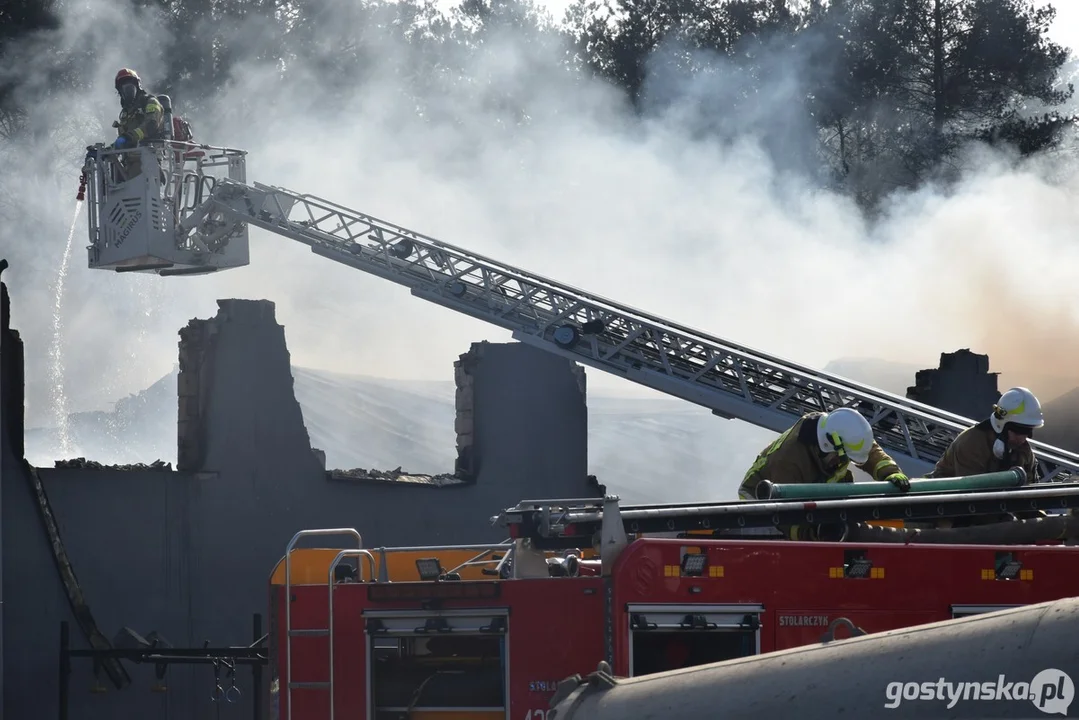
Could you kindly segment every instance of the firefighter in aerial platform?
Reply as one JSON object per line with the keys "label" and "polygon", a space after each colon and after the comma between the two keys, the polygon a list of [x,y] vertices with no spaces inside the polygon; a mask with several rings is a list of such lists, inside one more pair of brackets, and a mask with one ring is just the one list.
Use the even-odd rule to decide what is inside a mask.
{"label": "firefighter in aerial platform", "polygon": [[[118,136],[112,147],[119,150],[134,149],[145,141],[162,139],[164,135],[164,110],[155,96],[141,87],[141,80],[136,72],[124,67],[117,74],[114,82],[115,88],[120,97],[121,111],[119,118],[113,125],[117,130]],[[129,180],[141,173],[141,161],[139,153],[126,153],[122,165],[125,180]]]}
{"label": "firefighter in aerial platform", "polygon": [[1038,398],[1028,388],[1014,387],[1002,394],[989,417],[976,425],[961,432],[947,449],[927,478],[948,478],[1004,471],[1018,466],[1027,473],[1027,482],[1035,482],[1037,478],[1037,461],[1028,442],[1036,428],[1044,427],[1044,418]]}
{"label": "firefighter in aerial platform", "polygon": [[[857,410],[840,408],[829,413],[809,412],[760,453],[739,487],[739,499],[755,500],[757,487],[763,479],[775,483],[848,483],[854,480],[850,467],[851,462],[876,480],[889,482],[905,492],[910,488],[909,479],[894,460],[875,441],[870,423]],[[814,528],[806,525],[780,528],[792,539],[812,539]]]}

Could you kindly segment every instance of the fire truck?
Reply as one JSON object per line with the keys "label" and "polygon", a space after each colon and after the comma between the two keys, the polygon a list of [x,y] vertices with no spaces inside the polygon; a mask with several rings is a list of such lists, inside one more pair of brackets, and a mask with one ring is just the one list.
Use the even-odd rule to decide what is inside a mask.
{"label": "fire truck", "polygon": [[[318,720],[340,716],[368,720],[544,720],[560,681],[606,665],[614,676],[631,678],[782,651],[851,636],[868,635],[1079,596],[1079,547],[1063,544],[1059,536],[1076,537],[1079,484],[1021,485],[1022,478],[1010,488],[970,492],[922,490],[915,479],[911,494],[812,501],[792,499],[711,504],[621,507],[617,498],[525,501],[496,517],[510,537],[501,544],[363,549],[362,535],[353,528],[297,532],[270,577],[272,702],[283,720]],[[1021,544],[953,544],[880,542],[879,533],[904,533],[890,525],[1032,509],[1069,509],[1069,514],[981,526],[1049,523],[1058,538],[1021,539]],[[771,539],[775,525],[797,522],[843,525],[871,541],[797,542]],[[306,537],[345,536],[353,548],[299,548]]]}
{"label": "fire truck", "polygon": [[[620,507],[617,497],[526,501],[495,516],[510,536],[503,544],[366,549],[358,529],[336,528],[297,531],[269,580],[274,701],[280,720],[510,719],[545,720],[558,681],[606,663],[614,674],[629,678],[800,647],[847,632],[872,634],[1079,595],[1079,550],[1060,542],[1075,535],[1072,510],[1079,502],[1079,456],[1032,440],[1040,476],[995,478],[988,488],[971,478],[971,488],[921,485],[902,496],[871,488],[855,497],[800,498],[788,492],[747,502]],[[877,441],[912,478],[922,478],[971,420],[686,327],[311,195],[247,181],[244,151],[169,139],[126,150],[88,147],[80,190],[89,207],[89,268],[184,277],[248,265],[249,229],[255,227],[306,244],[316,254],[404,286],[419,298],[511,331],[514,339],[710,409],[716,415],[783,432],[805,413],[854,407],[870,421]],[[778,527],[803,522],[819,527],[827,541],[797,543],[774,539]],[[334,535],[351,538],[348,548],[300,548],[305,539]],[[979,516],[988,521],[966,528],[942,527],[950,519]],[[128,155],[139,153],[141,173],[133,177],[123,172]],[[1003,513],[1017,519],[988,522]]]}

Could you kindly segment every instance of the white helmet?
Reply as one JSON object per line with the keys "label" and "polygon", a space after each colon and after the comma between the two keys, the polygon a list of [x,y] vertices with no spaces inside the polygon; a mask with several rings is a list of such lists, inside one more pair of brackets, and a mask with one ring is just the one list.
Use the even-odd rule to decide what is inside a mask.
{"label": "white helmet", "polygon": [[1044,418],[1039,401],[1030,390],[1022,387],[1014,387],[1005,392],[994,406],[990,421],[993,428],[997,433],[1002,433],[1007,424],[1014,424],[1038,429],[1044,425]]}
{"label": "white helmet", "polygon": [[861,464],[867,461],[874,441],[873,432],[869,422],[858,412],[849,408],[840,408],[830,413],[826,413],[819,419],[817,429],[818,443],[822,451],[826,453],[836,452],[839,447],[855,464]]}

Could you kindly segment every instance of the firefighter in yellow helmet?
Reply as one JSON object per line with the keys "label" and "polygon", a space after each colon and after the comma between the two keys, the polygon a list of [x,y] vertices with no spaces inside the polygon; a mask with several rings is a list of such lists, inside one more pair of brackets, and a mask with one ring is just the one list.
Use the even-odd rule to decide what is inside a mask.
{"label": "firefighter in yellow helmet", "polygon": [[1003,471],[1017,466],[1027,472],[1027,482],[1037,481],[1037,461],[1028,442],[1034,430],[1044,426],[1044,418],[1039,401],[1031,391],[1022,387],[1014,387],[1002,394],[989,417],[976,425],[961,432],[947,449],[927,478],[948,478]]}
{"label": "firefighter in yellow helmet", "polygon": [[[762,479],[775,483],[853,483],[852,463],[877,480],[889,482],[904,491],[909,490],[909,480],[898,465],[876,442],[869,422],[858,412],[849,408],[840,408],[829,413],[807,413],[761,452],[747,472],[738,492],[740,499],[749,500],[756,499],[756,489]],[[807,526],[780,527],[791,539],[813,539],[813,529]]]}
{"label": "firefighter in yellow helmet", "polygon": [[[121,111],[119,118],[113,125],[117,129],[118,137],[112,146],[116,149],[122,150],[135,148],[144,141],[164,138],[164,111],[156,97],[142,88],[140,79],[136,72],[124,67],[117,73],[114,83],[116,91],[120,97]],[[128,153],[123,160],[125,179],[130,179],[141,173],[141,160],[138,153]]]}

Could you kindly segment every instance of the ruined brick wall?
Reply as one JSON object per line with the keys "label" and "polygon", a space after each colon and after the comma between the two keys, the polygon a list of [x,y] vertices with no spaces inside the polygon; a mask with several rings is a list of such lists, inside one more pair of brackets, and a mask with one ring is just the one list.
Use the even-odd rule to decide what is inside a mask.
{"label": "ruined brick wall", "polygon": [[470,442],[470,470],[475,483],[500,486],[509,494],[515,486],[521,494],[515,501],[528,497],[549,496],[559,488],[574,486],[582,490],[587,487],[587,449],[588,417],[583,370],[570,360],[523,343],[485,343],[476,343],[461,361],[461,368],[468,376],[462,396],[472,404],[471,419],[465,413],[460,419],[460,427],[469,429],[469,435],[459,434],[459,443]]}
{"label": "ruined brick wall", "polygon": [[483,343],[474,343],[469,351],[461,355],[454,365],[455,393],[455,426],[457,455],[454,470],[455,477],[472,482],[475,478],[474,455],[474,380],[473,371],[482,352]]}
{"label": "ruined brick wall", "polygon": [[[231,407],[247,420],[244,408],[264,406],[253,413],[265,418],[288,417],[281,423],[269,423],[267,429],[276,424],[284,435],[308,445],[308,436],[294,397],[283,328],[276,321],[274,303],[266,300],[218,299],[218,313],[212,319],[193,319],[180,332],[177,390],[178,398],[177,453],[177,469],[181,471],[207,470],[208,454],[218,438],[210,435],[211,413]],[[313,450],[316,460],[325,468],[325,454],[318,450]],[[218,422],[214,432],[221,436],[224,423]],[[244,442],[259,442],[252,438]]]}
{"label": "ruined brick wall", "polygon": [[[18,430],[10,424],[16,415],[21,419],[24,405],[21,398],[12,397],[12,381],[17,381],[22,372],[22,351],[20,338],[10,329],[10,300],[6,284],[0,282],[0,716],[4,716],[4,621],[4,591],[3,572],[4,524],[2,520],[4,507],[2,489],[5,483],[6,465],[12,465],[16,459],[23,456],[23,433],[20,421]],[[0,261],[0,275],[8,267],[6,259]],[[21,393],[23,382],[17,382]]]}
{"label": "ruined brick wall", "polygon": [[[203,420],[200,436],[204,447],[197,470],[221,473],[236,470],[254,475],[292,472],[296,477],[324,471],[324,461],[312,447],[300,406],[295,397],[291,361],[283,326],[277,321],[273,301],[232,299],[218,301],[219,311],[211,321],[217,330],[210,338],[199,376],[199,399]],[[286,465],[271,459],[270,449],[290,459]]]}
{"label": "ruined brick wall", "polygon": [[[9,444],[13,455],[21,460],[24,456],[24,406],[24,354],[23,343],[18,332],[10,327],[10,298],[6,284],[0,282],[0,405],[0,413],[5,442]],[[0,274],[6,267],[8,262],[0,260]]]}
{"label": "ruined brick wall", "polygon": [[177,439],[178,447],[177,470],[194,470],[202,466],[205,453],[205,418],[206,398],[211,390],[212,372],[213,340],[217,332],[216,319],[192,319],[180,332],[178,360],[179,369],[177,378],[178,412]]}
{"label": "ruined brick wall", "polygon": [[915,385],[907,388],[907,398],[977,421],[988,416],[994,403],[999,399],[998,374],[989,372],[989,359],[987,355],[974,353],[967,349],[962,349],[952,353],[941,353],[939,367],[916,372]]}
{"label": "ruined brick wall", "polygon": [[[476,343],[454,363],[457,453],[455,476],[473,483],[484,472],[492,477],[508,473],[527,474],[526,468],[542,467],[547,461],[540,457],[528,458],[544,445],[537,438],[549,433],[560,437],[555,465],[566,464],[557,470],[584,479],[587,475],[587,406],[584,368],[569,360],[522,343],[494,344],[485,341]],[[518,456],[510,448],[520,448]]]}

